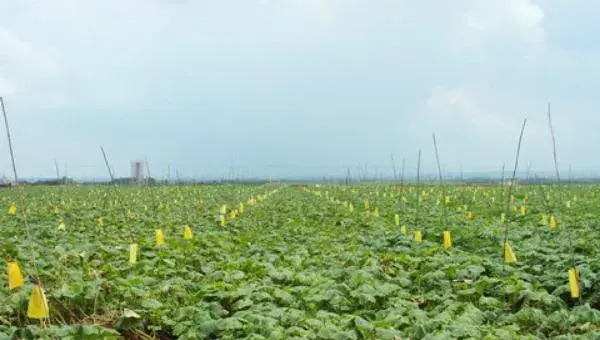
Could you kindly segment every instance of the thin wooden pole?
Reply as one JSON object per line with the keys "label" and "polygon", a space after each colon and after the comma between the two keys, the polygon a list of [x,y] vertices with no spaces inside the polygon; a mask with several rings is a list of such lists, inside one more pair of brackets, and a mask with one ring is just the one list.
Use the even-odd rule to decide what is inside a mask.
{"label": "thin wooden pole", "polygon": [[509,219],[511,198],[515,182],[517,169],[518,169],[520,153],[522,142],[523,137],[527,121],[527,118],[525,118],[522,125],[519,137],[515,159],[514,167],[511,181],[509,185],[505,208],[504,231],[504,236],[502,257],[503,265],[504,267],[504,255],[506,251],[506,247],[508,239],[509,233]]}
{"label": "thin wooden pole", "polygon": [[105,151],[101,145],[100,147],[105,163],[106,167],[112,182],[114,182],[114,176],[110,167]]}
{"label": "thin wooden pole", "polygon": [[397,172],[396,165],[393,153],[391,153],[390,156],[393,170],[393,174],[394,182],[397,182],[398,178]]}
{"label": "thin wooden pole", "polygon": [[438,169],[439,183],[442,187],[442,193],[443,197],[441,198],[442,210],[441,222],[442,222],[445,228],[448,228],[447,217],[447,208],[445,203],[445,199],[447,192],[446,192],[441,165],[435,133],[432,134],[432,135],[436,161],[437,167]]}
{"label": "thin wooden pole", "polygon": [[421,169],[421,149],[418,150],[417,171],[417,179],[416,177],[417,187],[416,193],[417,198],[415,210],[416,215],[415,218],[415,227],[419,228],[419,222],[420,222],[419,218],[420,214],[420,207],[421,191],[420,193],[421,187],[421,177],[420,173]]}
{"label": "thin wooden pole", "polygon": [[553,157],[555,169],[555,174],[556,180],[559,184],[560,182],[560,175],[558,165],[557,154],[556,141],[555,134],[552,122],[551,111],[551,105],[549,102],[547,105],[547,114],[549,126],[550,131],[553,145]]}
{"label": "thin wooden pole", "polygon": [[12,166],[13,174],[15,179],[15,183],[18,185],[19,180],[17,174],[16,165],[13,148],[12,144],[12,140],[10,131],[6,112],[5,107],[4,101],[2,97],[0,97],[0,105],[2,109],[4,120],[7,135]]}
{"label": "thin wooden pole", "polygon": [[[553,125],[552,120],[550,103],[548,103],[547,108],[547,114],[548,122],[552,140],[553,148],[553,155],[555,171],[555,179],[558,186],[559,194],[559,201],[562,205],[563,199],[563,191],[560,185],[561,181],[558,162],[557,157],[557,146],[555,134]],[[567,228],[566,230],[570,251],[570,258],[571,266],[575,271],[577,278],[578,285],[580,286],[580,280],[578,270],[575,261],[574,251],[572,239],[571,230]],[[581,303],[582,299],[581,294],[579,294],[579,300]]]}
{"label": "thin wooden pole", "polygon": [[145,162],[146,170],[147,174],[146,185],[149,185],[150,183],[151,174],[150,171],[148,158],[146,156]]}
{"label": "thin wooden pole", "polygon": [[55,158],[55,167],[57,179],[60,183],[60,173],[58,163]]}
{"label": "thin wooden pole", "polygon": [[402,161],[401,180],[400,178],[402,187],[404,184],[405,178],[405,174],[406,160],[404,157],[402,160]]}
{"label": "thin wooden pole", "polygon": [[35,274],[31,279],[33,283],[43,287],[43,284],[39,275],[40,271],[37,262],[36,255],[34,249],[34,243],[29,226],[27,213],[28,209],[26,204],[25,193],[23,187],[19,186],[19,183],[14,154],[9,126],[4,101],[2,97],[0,97],[0,106],[2,110],[8,139],[10,153],[13,172],[15,180],[15,186],[19,187],[20,191],[20,198],[23,218],[22,220],[25,227],[26,235],[28,241]]}

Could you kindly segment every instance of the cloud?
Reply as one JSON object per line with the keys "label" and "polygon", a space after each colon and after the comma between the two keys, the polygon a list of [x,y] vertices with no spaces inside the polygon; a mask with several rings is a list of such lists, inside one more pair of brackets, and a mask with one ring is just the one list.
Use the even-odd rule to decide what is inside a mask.
{"label": "cloud", "polygon": [[487,1],[463,0],[458,6],[453,2],[447,13],[450,23],[447,28],[448,34],[448,48],[456,58],[473,63],[485,64],[505,58],[511,61],[526,58],[532,59],[537,58],[544,53],[546,44],[544,22],[544,10],[532,0]]}
{"label": "cloud", "polygon": [[542,8],[532,0],[483,1],[469,0],[463,18],[467,19],[466,26],[477,33],[493,38],[509,38],[521,40],[530,43],[542,43],[544,40],[544,30],[543,26],[544,12]]}
{"label": "cloud", "polygon": [[490,136],[490,134],[501,135],[506,132],[507,125],[504,119],[490,107],[482,107],[473,97],[469,90],[462,88],[457,88],[449,89],[436,87],[432,91],[431,97],[426,101],[426,109],[429,115],[427,119],[437,122],[446,128],[452,127],[467,133],[475,133],[484,136]]}

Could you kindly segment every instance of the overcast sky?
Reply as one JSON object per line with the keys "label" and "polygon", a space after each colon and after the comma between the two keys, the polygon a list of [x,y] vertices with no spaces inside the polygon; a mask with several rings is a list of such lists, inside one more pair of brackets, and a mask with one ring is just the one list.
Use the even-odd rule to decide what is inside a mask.
{"label": "overcast sky", "polygon": [[[519,129],[525,115],[529,118],[522,153],[523,171],[531,161],[533,171],[552,170],[551,142],[545,114],[547,101],[551,101],[559,147],[559,161],[565,170],[571,163],[574,171],[600,172],[600,114],[600,45],[598,41],[600,2],[585,0],[556,1],[546,0],[218,0],[104,0],[100,1],[56,0],[52,1],[0,0],[0,96],[4,97],[12,128],[18,168],[22,176],[55,176],[54,159],[74,177],[106,177],[99,145],[103,145],[118,176],[129,176],[129,160],[147,156],[154,176],[166,176],[168,163],[183,176],[227,175],[232,165],[248,175],[344,175],[347,166],[355,173],[357,166],[367,164],[370,172],[391,172],[390,153],[394,154],[398,163],[405,157],[409,174],[415,170],[417,149],[423,149],[424,170],[434,172],[435,163],[431,134],[436,132],[445,171],[493,171],[513,161]],[[0,141],[0,172],[9,175],[9,152],[3,127]]]}

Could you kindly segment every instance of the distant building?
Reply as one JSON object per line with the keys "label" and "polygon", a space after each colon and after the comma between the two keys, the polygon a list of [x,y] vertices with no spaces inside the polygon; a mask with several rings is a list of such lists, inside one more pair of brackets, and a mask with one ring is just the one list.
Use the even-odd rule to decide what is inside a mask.
{"label": "distant building", "polygon": [[133,180],[139,183],[140,183],[144,180],[145,176],[145,170],[146,164],[145,166],[145,161],[138,160],[136,161],[132,161],[131,164],[131,176]]}

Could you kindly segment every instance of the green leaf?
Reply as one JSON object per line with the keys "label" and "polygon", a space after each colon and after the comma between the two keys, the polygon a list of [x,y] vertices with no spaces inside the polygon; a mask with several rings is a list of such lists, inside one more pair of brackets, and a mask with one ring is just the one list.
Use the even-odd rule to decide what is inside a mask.
{"label": "green leaf", "polygon": [[154,299],[147,299],[142,302],[142,306],[145,308],[152,309],[157,309],[161,307],[162,307],[162,303]]}
{"label": "green leaf", "polygon": [[236,330],[241,329],[243,328],[243,324],[240,320],[240,319],[234,317],[230,317],[230,318],[223,319],[218,321],[218,329],[223,330]]}

